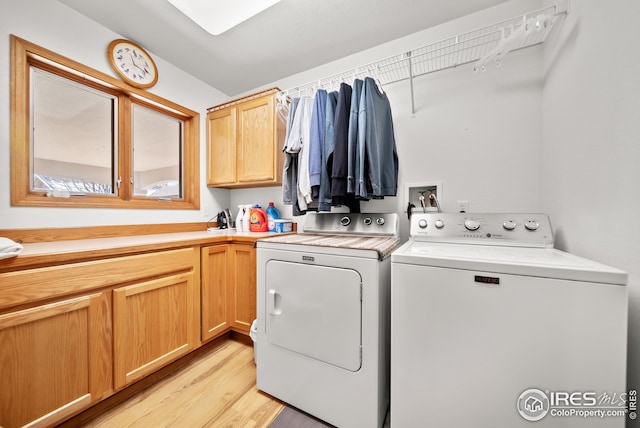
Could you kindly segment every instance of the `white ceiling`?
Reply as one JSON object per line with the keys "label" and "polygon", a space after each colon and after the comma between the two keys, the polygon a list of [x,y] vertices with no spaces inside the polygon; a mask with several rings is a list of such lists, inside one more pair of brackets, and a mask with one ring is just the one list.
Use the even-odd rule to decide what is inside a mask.
{"label": "white ceiling", "polygon": [[171,63],[230,96],[240,94],[272,82],[380,44],[507,1],[506,0],[284,0],[217,37],[210,35],[186,17],[166,0],[58,0],[124,37],[137,42],[153,54]]}

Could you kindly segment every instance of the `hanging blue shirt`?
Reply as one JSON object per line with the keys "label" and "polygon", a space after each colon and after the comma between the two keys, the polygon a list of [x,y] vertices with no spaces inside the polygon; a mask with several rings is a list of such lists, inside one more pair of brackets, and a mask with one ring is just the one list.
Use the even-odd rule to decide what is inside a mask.
{"label": "hanging blue shirt", "polygon": [[363,198],[381,198],[385,196],[395,196],[397,192],[398,168],[398,162],[391,109],[389,101],[385,93],[380,92],[373,78],[365,77],[358,122],[359,137],[364,141],[366,160],[357,180],[356,195]]}
{"label": "hanging blue shirt", "polygon": [[309,175],[313,199],[318,198],[321,180],[322,158],[322,146],[324,145],[325,133],[325,122],[326,114],[327,92],[321,89],[316,92],[313,109],[310,128],[309,150]]}

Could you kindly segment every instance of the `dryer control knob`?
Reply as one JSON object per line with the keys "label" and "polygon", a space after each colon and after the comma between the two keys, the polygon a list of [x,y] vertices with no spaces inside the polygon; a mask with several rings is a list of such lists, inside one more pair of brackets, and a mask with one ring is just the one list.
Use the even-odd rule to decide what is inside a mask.
{"label": "dryer control knob", "polygon": [[467,219],[464,224],[466,229],[470,231],[474,231],[479,229],[480,228],[480,224],[477,220],[471,219]]}
{"label": "dryer control knob", "polygon": [[367,225],[371,225],[372,223],[372,219],[370,217],[366,217],[364,220],[364,224]]}
{"label": "dryer control knob", "polygon": [[516,227],[516,223],[511,220],[506,220],[508,221],[504,221],[503,226],[504,229],[507,230],[514,230]]}
{"label": "dryer control knob", "polygon": [[341,218],[340,223],[343,226],[347,226],[351,223],[351,219],[347,216],[345,216]]}
{"label": "dryer control knob", "polygon": [[427,220],[425,219],[421,219],[418,221],[418,225],[421,229],[425,229],[427,226]]}
{"label": "dryer control knob", "polygon": [[442,229],[444,226],[444,222],[442,220],[438,219],[435,223],[435,227],[438,229]]}
{"label": "dryer control knob", "polygon": [[527,220],[529,221],[525,222],[525,227],[527,230],[534,231],[538,229],[539,225],[536,221],[531,220]]}
{"label": "dryer control knob", "polygon": [[385,223],[385,219],[382,217],[378,218],[377,217],[376,223],[379,225],[384,225]]}

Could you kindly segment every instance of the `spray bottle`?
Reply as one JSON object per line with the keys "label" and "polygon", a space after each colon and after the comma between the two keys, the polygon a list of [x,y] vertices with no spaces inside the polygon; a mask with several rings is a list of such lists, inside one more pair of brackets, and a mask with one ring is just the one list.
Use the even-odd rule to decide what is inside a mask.
{"label": "spray bottle", "polygon": [[244,209],[244,205],[238,205],[238,214],[237,214],[235,223],[236,225],[236,230],[239,232],[245,231],[243,225]]}
{"label": "spray bottle", "polygon": [[244,205],[244,212],[242,222],[242,229],[245,233],[250,231],[250,217],[252,204],[246,204],[248,205]]}

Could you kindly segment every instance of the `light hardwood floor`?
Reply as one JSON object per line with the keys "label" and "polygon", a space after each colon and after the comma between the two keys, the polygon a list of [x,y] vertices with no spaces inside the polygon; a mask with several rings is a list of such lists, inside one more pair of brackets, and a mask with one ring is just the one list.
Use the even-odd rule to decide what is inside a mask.
{"label": "light hardwood floor", "polygon": [[130,427],[140,428],[153,427],[182,427],[186,428],[209,427],[224,428],[267,427],[283,408],[283,403],[257,390],[255,382],[256,370],[253,360],[253,348],[249,345],[233,340],[226,340],[172,374],[87,423],[82,426],[89,427],[121,428]]}

